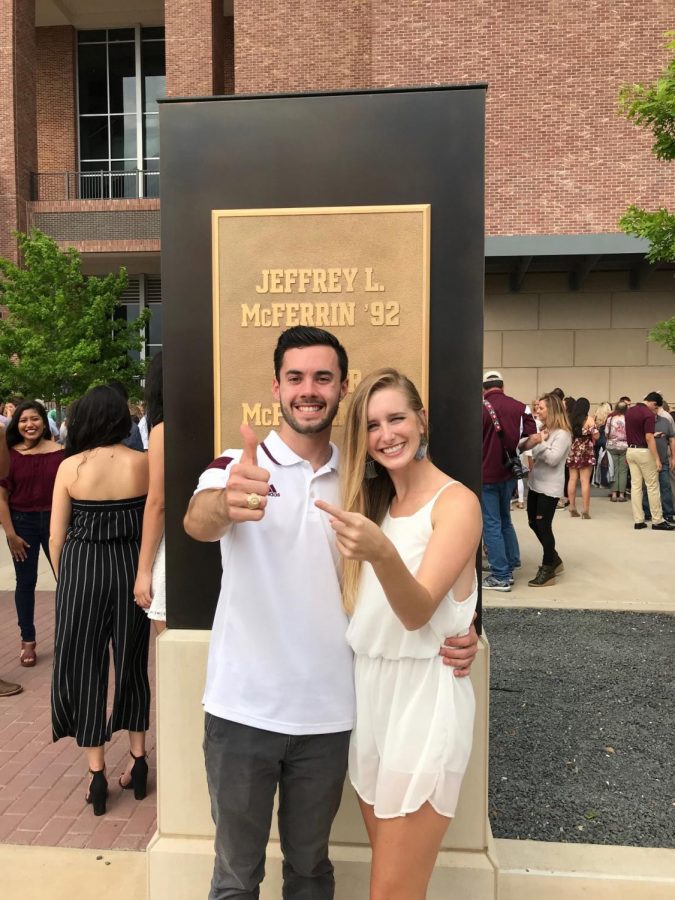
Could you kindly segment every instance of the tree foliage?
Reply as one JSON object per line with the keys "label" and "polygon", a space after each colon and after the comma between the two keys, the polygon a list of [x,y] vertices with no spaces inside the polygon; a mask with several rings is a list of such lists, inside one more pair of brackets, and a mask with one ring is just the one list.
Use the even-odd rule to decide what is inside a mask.
{"label": "tree foliage", "polygon": [[[656,158],[665,161],[675,161],[675,32],[667,32],[667,47],[673,55],[663,75],[653,85],[637,84],[624,86],[620,93],[620,109],[625,116],[639,126],[650,130],[654,137],[652,152]],[[632,204],[618,222],[623,231],[648,240],[651,245],[646,257],[653,262],[662,261],[675,262],[675,215],[663,207],[651,212]],[[675,353],[675,317],[656,325],[649,334],[650,340],[659,343]]]}
{"label": "tree foliage", "polygon": [[54,240],[36,229],[27,234],[17,234],[23,265],[19,266],[7,259],[0,259],[0,304],[7,308],[6,317],[0,320],[0,385],[5,392],[67,404],[94,385],[117,379],[126,385],[131,395],[139,394],[139,381],[144,371],[144,364],[129,354],[141,350],[143,327],[149,318],[147,311],[132,323],[116,316],[127,281],[125,269],[101,278],[83,275],[79,255],[75,249],[60,250]]}

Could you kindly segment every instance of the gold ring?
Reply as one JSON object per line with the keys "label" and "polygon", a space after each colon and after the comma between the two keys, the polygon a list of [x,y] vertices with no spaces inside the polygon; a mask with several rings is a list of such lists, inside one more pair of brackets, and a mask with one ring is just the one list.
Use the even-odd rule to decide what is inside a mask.
{"label": "gold ring", "polygon": [[256,493],[251,493],[247,495],[246,499],[248,510],[255,510],[259,508],[261,501],[261,497]]}

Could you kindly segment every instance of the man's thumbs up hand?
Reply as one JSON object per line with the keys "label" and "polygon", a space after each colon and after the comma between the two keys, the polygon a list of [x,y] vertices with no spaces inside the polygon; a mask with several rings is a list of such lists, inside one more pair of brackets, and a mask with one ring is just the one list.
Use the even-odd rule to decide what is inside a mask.
{"label": "man's thumbs up hand", "polygon": [[258,521],[263,518],[269,491],[269,472],[257,464],[258,441],[252,427],[243,424],[240,428],[243,441],[243,452],[239,463],[232,466],[230,477],[225,492],[229,520],[233,522]]}

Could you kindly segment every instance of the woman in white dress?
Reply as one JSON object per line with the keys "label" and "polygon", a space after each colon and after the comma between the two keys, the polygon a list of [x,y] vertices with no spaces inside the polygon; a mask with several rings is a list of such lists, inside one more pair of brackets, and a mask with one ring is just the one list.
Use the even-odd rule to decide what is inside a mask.
{"label": "woman in white dress", "polygon": [[446,637],[465,633],[470,627],[477,599],[476,558],[482,527],[479,501],[472,492],[433,465],[427,454],[427,418],[415,386],[395,369],[382,369],[365,378],[356,390],[347,417],[343,464],[343,510],[317,500],[316,505],[329,514],[344,563],[343,592],[346,610],[352,616],[347,637],[355,653],[357,720],[350,744],[349,776],[357,792],[372,848],[371,900],[424,900],[441,841],[455,810],[461,783],[471,750],[475,702],[470,680],[453,678],[443,665],[437,649]]}
{"label": "woman in white dress", "polygon": [[162,351],[153,357],[148,368],[145,387],[146,419],[149,433],[148,446],[149,487],[143,519],[142,537],[136,581],[134,587],[135,602],[145,611],[154,624],[157,635],[166,628],[165,555],[164,528],[165,520],[163,393],[162,366]]}

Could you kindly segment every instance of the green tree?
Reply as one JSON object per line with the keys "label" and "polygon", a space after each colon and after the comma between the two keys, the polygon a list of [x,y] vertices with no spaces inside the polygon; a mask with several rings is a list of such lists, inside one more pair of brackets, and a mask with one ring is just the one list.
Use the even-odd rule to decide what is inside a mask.
{"label": "green tree", "polygon": [[[666,46],[674,54],[663,74],[653,85],[637,84],[624,86],[620,94],[620,109],[625,116],[639,126],[649,129],[654,137],[652,152],[657,159],[670,162],[675,161],[675,32],[669,32],[665,35],[669,39]],[[675,215],[663,207],[651,212],[631,204],[618,223],[625,232],[648,240],[651,245],[646,257],[651,261],[675,261]],[[675,352],[675,317],[656,325],[650,332],[649,338]]]}
{"label": "green tree", "polygon": [[147,311],[134,321],[128,323],[118,315],[121,296],[128,283],[125,269],[101,278],[83,275],[79,253],[74,249],[61,250],[53,239],[35,229],[27,234],[19,233],[17,237],[23,262],[21,267],[6,259],[0,259],[0,304],[7,308],[6,316],[0,320],[0,385],[5,391],[56,402],[57,406],[65,405],[93,386],[115,378],[125,384],[131,395],[137,394],[145,365],[130,354],[141,349],[144,326],[150,316]]}

